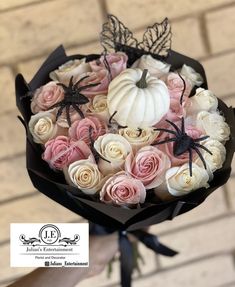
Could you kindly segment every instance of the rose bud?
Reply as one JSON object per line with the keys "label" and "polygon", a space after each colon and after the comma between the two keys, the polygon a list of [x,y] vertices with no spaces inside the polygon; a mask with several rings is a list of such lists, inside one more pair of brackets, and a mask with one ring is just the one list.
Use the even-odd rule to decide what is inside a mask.
{"label": "rose bud", "polygon": [[92,156],[88,159],[80,160],[76,161],[69,165],[68,172],[70,179],[74,186],[78,187],[80,189],[85,193],[90,195],[94,194],[101,189],[104,180],[105,180],[103,176],[99,170],[97,165],[94,160]]}
{"label": "rose bud", "polygon": [[216,112],[212,113],[206,111],[202,111],[197,114],[196,121],[196,125],[199,129],[203,130],[205,134],[210,136],[211,139],[214,139],[224,143],[228,140],[229,140],[230,134],[230,128],[228,124],[225,121],[224,117]]}
{"label": "rose bud", "polygon": [[104,175],[111,174],[118,172],[124,169],[124,165],[126,158],[132,151],[131,145],[129,143],[125,138],[120,135],[116,134],[106,134],[102,136],[101,136],[95,141],[94,146],[96,150],[100,155],[101,157],[98,164],[99,168]]}
{"label": "rose bud", "polygon": [[107,102],[107,95],[103,94],[98,94],[100,95],[97,95],[93,98],[90,101],[87,105],[87,115],[94,116],[100,119],[106,123],[108,123],[110,116],[108,109]]}
{"label": "rose bud", "polygon": [[89,63],[86,63],[86,58],[81,58],[83,59],[79,59],[71,60],[60,66],[59,67],[57,70],[55,70],[49,74],[50,78],[55,81],[57,81],[66,85],[67,87],[68,85],[72,75],[74,79],[87,72],[90,72],[91,70]]}
{"label": "rose bud", "polygon": [[154,129],[152,128],[147,128],[140,130],[130,128],[126,127],[128,128],[123,128],[119,129],[119,134],[128,140],[128,141],[132,147],[133,151],[136,151],[142,147],[149,145],[154,142],[159,133],[158,131],[154,131]]}
{"label": "rose bud", "polygon": [[[220,142],[209,138],[201,143],[204,146],[213,154],[211,154],[202,149],[201,150],[202,155],[207,165],[207,168],[212,172],[216,171],[218,169],[222,168],[222,166],[225,160],[226,156],[226,149],[224,145]],[[203,167],[202,161],[198,158],[195,162],[196,163],[200,166]]]}
{"label": "rose bud", "polygon": [[191,192],[200,188],[204,187],[209,188],[208,180],[209,182],[209,175],[207,171],[203,166],[203,168],[192,162],[192,176],[190,176],[189,164],[185,163],[184,165],[170,168],[166,173],[165,177],[166,183],[166,187],[164,190],[164,185],[158,187],[154,189],[156,195],[164,201],[173,199],[177,197],[183,196]]}
{"label": "rose bud", "polygon": [[72,139],[77,140],[82,140],[88,144],[90,144],[90,135],[94,141],[100,136],[106,133],[107,129],[106,125],[103,121],[96,117],[92,116],[89,116],[85,118],[80,120],[75,121],[69,129],[69,135]]}
{"label": "rose bud", "polygon": [[44,112],[40,112],[32,116],[29,122],[28,126],[31,133],[33,137],[34,142],[41,144],[45,144],[47,141],[60,135],[68,135],[68,129],[60,127],[56,122],[56,118],[54,114],[50,111],[46,111]]}
{"label": "rose bud", "polygon": [[125,172],[119,172],[108,179],[103,186],[100,195],[100,200],[108,204],[111,204],[119,206],[133,207],[140,203],[144,203],[146,195],[146,191],[144,186],[141,181],[133,178],[125,174]]}
{"label": "rose bud", "polygon": [[159,186],[163,181],[165,176],[166,170],[170,168],[171,164],[169,157],[164,153],[157,148],[153,146],[146,146],[137,151],[136,155],[129,154],[125,162],[125,169],[128,174],[133,177],[141,181],[144,185],[146,189],[150,189]]}
{"label": "rose bud", "polygon": [[217,110],[218,106],[218,100],[216,96],[209,90],[206,90],[202,88],[198,88],[196,91],[196,93],[193,97],[189,98],[189,103],[186,108],[187,112],[188,115],[197,113],[201,111],[205,111],[214,112]]}
{"label": "rose bud", "polygon": [[48,110],[55,104],[63,100],[64,98],[64,91],[62,87],[56,84],[57,83],[52,81],[37,89],[34,94],[31,103],[31,109],[34,114],[39,112],[40,111],[44,111]]}
{"label": "rose bud", "polygon": [[159,78],[168,73],[170,69],[171,65],[153,58],[151,55],[143,55],[138,59],[137,59],[131,67],[132,68],[138,68],[142,70],[147,69],[151,76],[153,76]]}
{"label": "rose bud", "polygon": [[203,82],[203,80],[202,76],[198,73],[191,67],[184,64],[181,69],[180,74],[186,78],[191,83],[192,87],[197,86],[199,87]]}
{"label": "rose bud", "polygon": [[112,53],[108,54],[104,57],[105,56],[101,56],[100,59],[95,60],[90,62],[89,63],[91,67],[92,71],[96,72],[105,69],[107,69],[105,64],[105,60],[109,68],[111,73],[112,78],[116,77],[118,75],[124,70],[126,69],[127,63],[128,58],[126,54],[122,52],[115,52],[117,53]]}
{"label": "rose bud", "polygon": [[66,167],[70,164],[77,160],[84,159],[88,158],[91,154],[91,151],[87,144],[83,141],[75,141],[65,136],[59,136],[54,139],[48,141],[45,145],[45,150],[43,154],[43,159],[48,162],[51,167],[54,168],[61,170]]}

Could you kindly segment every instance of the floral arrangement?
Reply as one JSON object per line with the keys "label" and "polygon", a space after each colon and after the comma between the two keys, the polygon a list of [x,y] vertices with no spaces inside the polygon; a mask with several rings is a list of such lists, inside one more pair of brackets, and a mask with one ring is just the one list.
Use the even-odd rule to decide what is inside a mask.
{"label": "floral arrangement", "polygon": [[62,46],[58,47],[46,60],[28,85],[20,73],[16,78],[16,103],[23,117],[19,117],[26,130],[26,149],[27,169],[33,185],[41,192],[71,210],[89,220],[91,234],[107,234],[118,230],[121,268],[121,286],[126,287],[131,286],[131,276],[135,263],[136,254],[126,234],[130,233],[154,252],[167,256],[175,256],[177,252],[161,244],[155,236],[145,231],[148,226],[169,220],[198,206],[215,190],[227,182],[230,176],[235,144],[235,126],[234,109],[227,106],[208,89],[205,71],[199,62],[171,50],[171,28],[167,19],[148,27],[144,33],[142,42],[137,41],[130,30],[113,15],[109,15],[101,33],[101,43],[104,49],[103,54],[77,55],[67,56]]}
{"label": "floral arrangement", "polygon": [[131,66],[127,67],[128,55],[122,52],[116,52],[103,55],[95,60],[87,62],[86,58],[71,60],[65,63],[50,73],[50,81],[33,92],[31,102],[31,110],[33,114],[29,122],[29,129],[35,142],[41,144],[43,148],[42,158],[49,164],[52,169],[63,171],[67,183],[76,187],[86,194],[95,195],[99,194],[99,199],[102,203],[134,208],[145,202],[148,191],[153,190],[159,200],[169,200],[189,193],[203,187],[209,187],[214,172],[222,167],[226,156],[226,150],[224,145],[230,136],[230,129],[218,107],[218,100],[212,91],[200,87],[203,83],[203,77],[191,67],[184,64],[178,71],[171,71],[171,65],[159,60],[155,59],[150,55],[143,55],[134,62]]}

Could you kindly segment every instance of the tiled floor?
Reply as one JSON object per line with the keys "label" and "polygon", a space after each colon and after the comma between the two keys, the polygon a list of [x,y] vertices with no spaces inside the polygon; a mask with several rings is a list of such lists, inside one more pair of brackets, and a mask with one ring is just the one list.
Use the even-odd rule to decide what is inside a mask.
{"label": "tiled floor", "polygon": [[[173,36],[173,49],[200,60],[205,67],[210,88],[229,105],[235,105],[235,1],[231,0],[177,0],[111,0],[0,0],[0,121],[1,125],[0,178],[0,286],[6,286],[8,282],[31,270],[29,268],[9,268],[9,222],[64,222],[79,220],[78,216],[46,198],[34,190],[25,170],[25,143],[24,130],[16,118],[17,112],[15,107],[14,90],[14,76],[20,71],[29,81],[49,52],[58,45],[64,43],[68,53],[98,53],[101,49],[98,40],[98,34],[108,12],[117,16],[141,38],[145,27],[161,20],[166,16],[171,20]],[[146,260],[141,277],[135,275],[134,286],[149,287],[147,286],[224,287],[235,286],[235,191],[235,163],[233,162],[234,172],[228,184],[214,193],[198,208],[169,222],[152,227],[152,231],[159,235],[161,240],[181,252],[174,260],[158,256],[141,246],[141,250]],[[112,278],[108,280],[104,271],[100,276],[82,282],[79,286],[116,286],[119,277],[117,263]]]}

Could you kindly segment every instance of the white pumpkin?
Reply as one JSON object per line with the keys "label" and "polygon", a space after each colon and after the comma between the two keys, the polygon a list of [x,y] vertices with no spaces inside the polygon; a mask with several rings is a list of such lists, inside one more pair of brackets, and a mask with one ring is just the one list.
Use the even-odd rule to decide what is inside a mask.
{"label": "white pumpkin", "polygon": [[167,87],[163,81],[155,77],[150,76],[146,69],[143,71],[139,69],[127,69],[112,80],[109,86],[107,98],[107,102],[110,115],[114,114],[113,118],[122,126],[127,126],[131,128],[144,128],[152,126],[159,122],[164,115],[168,112],[170,104],[170,96]]}

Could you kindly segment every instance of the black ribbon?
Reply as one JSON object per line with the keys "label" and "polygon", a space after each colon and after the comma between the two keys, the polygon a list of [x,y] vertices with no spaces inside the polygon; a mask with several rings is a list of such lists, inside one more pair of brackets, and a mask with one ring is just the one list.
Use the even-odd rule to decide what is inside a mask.
{"label": "black ribbon", "polygon": [[[148,248],[154,251],[155,253],[163,255],[168,257],[172,257],[178,254],[178,252],[160,243],[157,236],[149,233],[143,230],[127,231],[123,230],[119,232],[119,241],[120,263],[121,287],[131,287],[132,275],[134,267],[133,254],[133,247],[127,235],[130,234],[140,241]],[[95,235],[106,235],[111,233],[115,231],[115,230],[104,227],[96,224],[90,223],[89,226],[90,234]]]}

